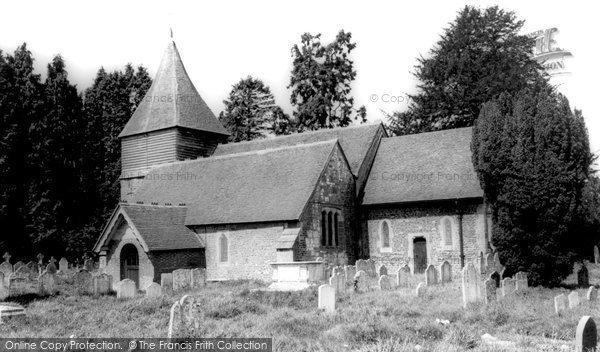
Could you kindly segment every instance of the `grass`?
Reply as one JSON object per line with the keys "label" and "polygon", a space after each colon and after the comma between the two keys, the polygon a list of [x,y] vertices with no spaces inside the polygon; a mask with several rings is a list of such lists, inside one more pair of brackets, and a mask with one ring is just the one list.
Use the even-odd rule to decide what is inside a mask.
{"label": "grass", "polygon": [[[458,282],[429,288],[423,297],[415,297],[414,288],[358,294],[349,293],[337,296],[337,314],[327,314],[317,309],[317,290],[313,288],[298,292],[269,292],[253,290],[265,286],[255,282],[210,283],[206,288],[193,292],[182,292],[153,299],[139,298],[124,301],[113,296],[94,297],[74,295],[68,291],[55,297],[22,297],[17,299],[26,306],[27,316],[9,319],[0,328],[0,337],[166,337],[171,304],[185,294],[192,294],[198,297],[200,304],[198,335],[202,337],[272,337],[276,351],[412,351],[419,348],[423,351],[499,351],[481,343],[481,335],[488,333],[502,340],[512,341],[518,351],[560,350],[564,344],[572,349],[577,323],[582,315],[600,316],[600,304],[585,301],[586,289],[578,289],[583,304],[558,316],[554,315],[553,298],[560,293],[569,293],[568,289],[533,288],[490,305],[478,304],[462,309],[460,286]],[[590,271],[592,281],[600,277],[596,268]],[[447,325],[438,324],[437,319],[450,321]],[[423,278],[416,276],[415,282]]]}

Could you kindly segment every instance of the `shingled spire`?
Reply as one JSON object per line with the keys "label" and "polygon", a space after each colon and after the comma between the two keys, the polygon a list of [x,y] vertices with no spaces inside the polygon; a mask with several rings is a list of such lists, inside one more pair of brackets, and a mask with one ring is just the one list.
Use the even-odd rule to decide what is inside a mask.
{"label": "shingled spire", "polygon": [[128,200],[135,192],[139,183],[152,167],[181,160],[210,156],[214,151],[218,143],[224,141],[229,134],[201,97],[188,76],[175,43],[171,41],[166,49],[152,85],[119,136],[121,140],[122,154],[121,195],[123,200]]}

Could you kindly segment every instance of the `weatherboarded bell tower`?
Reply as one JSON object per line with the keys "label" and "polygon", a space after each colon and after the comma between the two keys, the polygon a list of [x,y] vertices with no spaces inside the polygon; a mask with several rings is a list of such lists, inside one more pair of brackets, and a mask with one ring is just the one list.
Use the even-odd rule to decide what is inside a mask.
{"label": "weatherboarded bell tower", "polygon": [[175,43],[171,41],[166,49],[152,85],[119,136],[122,149],[121,200],[130,200],[142,180],[154,166],[182,160],[211,156],[218,143],[226,140],[229,134],[197,92],[185,69]]}

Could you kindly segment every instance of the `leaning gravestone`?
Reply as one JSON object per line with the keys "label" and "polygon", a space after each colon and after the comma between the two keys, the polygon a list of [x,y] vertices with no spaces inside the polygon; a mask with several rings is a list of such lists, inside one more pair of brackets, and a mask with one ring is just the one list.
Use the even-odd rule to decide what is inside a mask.
{"label": "leaning gravestone", "polygon": [[596,351],[597,341],[597,328],[595,323],[591,316],[583,316],[580,320],[577,327],[576,332],[576,351],[580,352],[591,351]]}
{"label": "leaning gravestone", "polygon": [[505,297],[510,295],[514,293],[516,290],[515,280],[511,278],[503,278],[501,282],[501,287],[502,297]]}
{"label": "leaning gravestone", "polygon": [[484,294],[485,304],[489,304],[496,301],[496,292],[497,290],[495,282],[491,279],[488,279],[484,281],[483,289],[484,287]]}
{"label": "leaning gravestone", "polygon": [[554,302],[555,312],[558,316],[563,311],[567,309],[568,303],[567,295],[561,294],[554,298]]}
{"label": "leaning gravestone", "polygon": [[83,295],[84,294],[94,294],[94,288],[93,277],[91,273],[84,269],[79,269],[73,276],[73,280],[74,284],[77,294]]}
{"label": "leaning gravestone", "polygon": [[356,274],[356,268],[355,266],[347,265],[344,268],[345,280],[348,284],[348,282],[353,282],[355,274]]}
{"label": "leaning gravestone", "polygon": [[38,278],[38,288],[39,294],[43,296],[50,295],[54,295],[58,293],[58,279],[56,274],[45,272]]}
{"label": "leaning gravestone", "polygon": [[369,259],[365,261],[367,270],[365,271],[369,277],[374,278],[378,276],[376,270],[376,263],[371,259]]}
{"label": "leaning gravestone", "polygon": [[178,334],[181,329],[182,325],[181,310],[181,306],[179,301],[176,301],[172,306],[170,311],[170,315],[168,331],[168,337],[169,339],[173,338],[178,337]]}
{"label": "leaning gravestone", "polygon": [[337,294],[338,294],[342,293],[345,289],[346,284],[345,279],[345,275],[339,274],[341,273],[334,272],[334,274],[330,277],[329,282],[330,286],[332,286],[335,290]]}
{"label": "leaning gravestone", "polygon": [[568,296],[568,300],[569,308],[574,308],[580,305],[579,295],[578,292],[574,291],[572,291]]}
{"label": "leaning gravestone", "polygon": [[161,295],[161,287],[158,283],[152,282],[146,289],[146,296],[147,298],[151,298],[160,297]]}
{"label": "leaning gravestone", "polygon": [[102,295],[109,294],[112,288],[112,276],[105,273],[101,274],[93,277],[93,293],[96,295]]}
{"label": "leaning gravestone", "polygon": [[500,287],[501,278],[499,273],[495,271],[494,271],[490,274],[489,278],[495,282],[497,288],[501,288]]}
{"label": "leaning gravestone", "polygon": [[425,283],[427,286],[431,286],[439,284],[438,283],[438,276],[436,268],[432,265],[430,264],[427,268],[425,272]]}
{"label": "leaning gravestone", "polygon": [[589,273],[584,263],[579,270],[578,269],[577,276],[578,284],[580,287],[589,286]]}
{"label": "leaning gravestone", "polygon": [[503,270],[503,265],[501,264],[498,252],[496,252],[493,257],[494,266],[494,270],[499,273]]}
{"label": "leaning gravestone", "polygon": [[173,290],[173,274],[171,273],[162,273],[161,276],[161,289],[163,294],[174,291]]}
{"label": "leaning gravestone", "polygon": [[181,337],[198,336],[199,319],[202,315],[195,297],[189,295],[185,295],[171,307],[168,335],[169,338]]}
{"label": "leaning gravestone", "polygon": [[590,286],[588,290],[586,295],[586,299],[591,302],[592,302],[596,301],[597,297],[597,290],[594,286]]}
{"label": "leaning gravestone", "polygon": [[324,310],[328,313],[334,313],[335,311],[336,290],[331,286],[327,284],[324,284],[318,287],[318,308]]}
{"label": "leaning gravestone", "polygon": [[13,266],[13,270],[16,271],[20,268],[20,267],[26,265],[21,261],[16,262]]}
{"label": "leaning gravestone", "polygon": [[491,253],[489,253],[485,256],[486,260],[486,273],[490,274],[491,273],[495,270],[494,259],[494,255]]}
{"label": "leaning gravestone", "polygon": [[415,292],[416,296],[418,297],[422,297],[424,296],[426,291],[426,287],[424,283],[420,282],[417,286]]}
{"label": "leaning gravestone", "polygon": [[392,279],[390,276],[386,275],[381,275],[383,276],[380,276],[378,284],[379,284],[379,289],[383,291],[384,290],[391,290],[392,288]]}
{"label": "leaning gravestone", "polygon": [[448,261],[444,261],[440,267],[441,279],[441,283],[443,284],[448,283],[452,281],[452,272],[451,265]]}
{"label": "leaning gravestone", "polygon": [[469,262],[466,267],[462,271],[462,289],[463,307],[466,308],[469,303],[476,303],[479,299],[480,291],[480,287],[479,276],[473,264],[474,263]]}
{"label": "leaning gravestone", "polygon": [[368,280],[366,272],[365,272],[361,270],[356,273],[354,279],[354,291],[360,293],[368,291],[368,284],[367,280]]}
{"label": "leaning gravestone", "polygon": [[191,280],[191,270],[189,269],[178,269],[174,271],[173,272],[173,287],[174,291],[176,291],[190,288]]}
{"label": "leaning gravestone", "polygon": [[387,267],[383,264],[381,264],[377,269],[377,273],[379,276],[388,275],[388,271]]}
{"label": "leaning gravestone", "polygon": [[190,274],[191,282],[190,286],[193,288],[198,288],[206,285],[206,280],[205,269],[201,268],[195,268],[191,270]]}
{"label": "leaning gravestone", "polygon": [[122,298],[124,299],[129,298],[133,298],[135,297],[137,292],[136,287],[136,285],[134,281],[130,279],[125,279],[117,283],[117,298]]}
{"label": "leaning gravestone", "polygon": [[408,285],[410,274],[410,269],[407,265],[403,265],[405,266],[400,267],[396,273],[396,285],[399,287],[408,287]]}

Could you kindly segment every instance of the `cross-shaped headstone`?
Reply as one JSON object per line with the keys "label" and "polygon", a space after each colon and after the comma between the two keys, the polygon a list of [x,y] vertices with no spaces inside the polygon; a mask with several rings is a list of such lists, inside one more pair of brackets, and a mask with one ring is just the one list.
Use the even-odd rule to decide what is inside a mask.
{"label": "cross-shaped headstone", "polygon": [[49,263],[54,264],[56,263],[56,260],[52,255],[49,261]]}
{"label": "cross-shaped headstone", "polygon": [[40,253],[37,255],[38,263],[40,264],[44,263],[43,262],[44,255]]}
{"label": "cross-shaped headstone", "polygon": [[11,255],[7,252],[3,255],[3,259],[4,258],[6,262],[10,263],[10,261]]}

